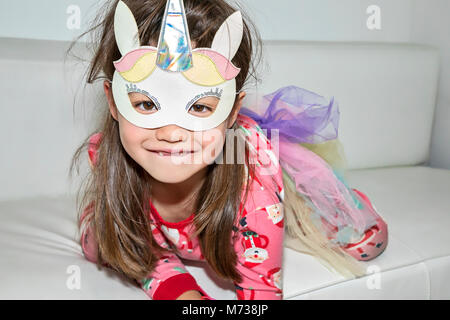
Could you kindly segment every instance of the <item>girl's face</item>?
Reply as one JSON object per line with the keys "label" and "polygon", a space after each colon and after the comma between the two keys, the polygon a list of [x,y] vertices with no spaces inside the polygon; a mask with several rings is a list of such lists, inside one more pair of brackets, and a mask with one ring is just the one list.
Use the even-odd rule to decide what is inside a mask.
{"label": "girl's face", "polygon": [[[117,110],[112,94],[110,82],[104,81],[104,89],[108,102],[110,111],[114,119],[118,121],[121,141],[124,148],[129,155],[155,179],[164,183],[178,183],[186,180],[212,163],[220,154],[224,147],[226,129],[230,128],[235,122],[245,96],[245,92],[241,92],[237,98],[233,109],[228,118],[217,127],[209,130],[194,132],[175,125],[169,125],[153,129],[139,127],[127,121]],[[206,97],[197,101],[188,112],[199,117],[206,117],[214,111],[219,101],[216,97]],[[139,93],[130,93],[129,97],[132,105],[139,113],[148,114],[156,112],[153,103],[146,96]],[[189,152],[184,155],[159,153],[163,150],[184,150]]]}

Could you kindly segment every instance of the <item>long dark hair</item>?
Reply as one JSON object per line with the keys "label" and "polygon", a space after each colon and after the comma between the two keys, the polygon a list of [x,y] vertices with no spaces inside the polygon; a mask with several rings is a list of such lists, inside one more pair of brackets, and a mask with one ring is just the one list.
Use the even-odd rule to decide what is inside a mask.
{"label": "long dark hair", "polygon": [[[120,141],[118,123],[110,116],[109,107],[105,104],[102,113],[101,122],[94,132],[90,133],[74,154],[70,169],[71,173],[81,156],[86,157],[86,151],[89,146],[89,137],[95,132],[102,132],[102,137],[98,145],[98,158],[95,166],[88,175],[77,195],[78,217],[87,212],[82,224],[92,223],[98,245],[97,265],[105,264],[135,281],[141,281],[153,270],[159,257],[166,250],[158,245],[152,235],[149,219],[149,204],[151,185],[148,173],[127,154]],[[242,192],[246,177],[244,164],[239,164],[235,158],[232,164],[213,164],[209,165],[207,178],[196,197],[196,212],[194,222],[203,255],[218,276],[240,283],[242,279],[236,268],[237,260],[235,250],[231,244],[233,227],[239,215]],[[77,40],[88,33],[93,34],[94,54],[87,72],[87,83],[91,84],[98,79],[112,79],[114,71],[113,62],[121,57],[114,37],[114,10],[118,1],[112,1],[105,4],[95,19],[93,27],[81,35],[72,43],[67,52],[69,53]],[[223,0],[184,0],[188,25],[192,42],[198,47],[210,47],[214,36],[220,26],[236,9]],[[251,78],[257,79],[255,71],[261,57],[261,38],[253,24],[242,10],[244,22],[244,32],[242,42],[232,62],[241,70],[236,79],[236,88],[239,92]],[[141,44],[156,45],[167,0],[123,0],[132,12],[137,22]],[[245,161],[251,177],[255,167],[248,161],[248,148],[245,144]],[[243,203],[245,203],[250,184],[247,180]],[[222,156],[227,159],[225,145]],[[235,142],[234,154],[237,155],[236,147],[240,144]],[[231,129],[238,129],[237,121]]]}

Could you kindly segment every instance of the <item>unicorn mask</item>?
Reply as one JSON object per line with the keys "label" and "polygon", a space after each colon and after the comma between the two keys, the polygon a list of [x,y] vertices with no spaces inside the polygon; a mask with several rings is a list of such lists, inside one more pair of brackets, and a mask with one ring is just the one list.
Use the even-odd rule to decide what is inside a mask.
{"label": "unicorn mask", "polygon": [[[218,126],[227,119],[233,107],[236,95],[236,77],[240,71],[231,61],[236,53],[242,40],[243,26],[241,13],[238,11],[229,16],[214,36],[211,48],[197,48],[192,51],[183,0],[168,0],[166,7],[157,49],[152,46],[141,46],[137,24],[132,13],[123,1],[119,1],[115,10],[114,23],[114,30],[117,45],[122,55],[121,59],[114,61],[115,70],[112,83],[113,96],[118,109],[122,116],[135,125],[144,128],[154,128],[174,124],[189,130],[200,131],[211,129]],[[209,116],[200,116],[188,112],[199,99],[208,96],[218,97],[219,103]],[[151,113],[144,113],[132,105],[128,96],[129,92],[137,92],[148,97],[155,106]]]}

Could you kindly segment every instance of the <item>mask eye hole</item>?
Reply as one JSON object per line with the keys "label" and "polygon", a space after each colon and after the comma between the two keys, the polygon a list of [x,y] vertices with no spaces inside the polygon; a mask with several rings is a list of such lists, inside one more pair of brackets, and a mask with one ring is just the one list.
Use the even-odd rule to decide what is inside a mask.
{"label": "mask eye hole", "polygon": [[129,92],[128,95],[131,104],[134,109],[138,112],[142,114],[150,114],[154,113],[159,110],[160,110],[160,106],[158,102],[155,97],[138,92]]}
{"label": "mask eye hole", "polygon": [[191,114],[198,117],[208,117],[212,115],[215,111],[220,100],[220,99],[214,96],[208,96],[200,99],[190,104],[186,107],[186,110]]}

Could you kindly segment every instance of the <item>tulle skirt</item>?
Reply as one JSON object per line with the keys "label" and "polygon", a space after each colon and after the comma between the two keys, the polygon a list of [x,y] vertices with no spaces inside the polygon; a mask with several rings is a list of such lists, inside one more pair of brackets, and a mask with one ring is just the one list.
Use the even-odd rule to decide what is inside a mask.
{"label": "tulle skirt", "polygon": [[279,156],[281,166],[286,175],[295,185],[298,196],[302,197],[310,208],[312,213],[311,219],[319,230],[333,242],[341,246],[345,246],[360,240],[371,227],[376,226],[379,216],[368,200],[361,196],[358,190],[350,188],[346,181],[345,174],[347,163],[343,147],[338,138],[339,110],[337,102],[332,97],[329,102],[323,97],[312,92],[295,86],[281,88],[275,92],[267,95],[254,96],[248,99],[252,104],[240,109],[240,113],[248,116],[255,120],[270,140],[274,130],[278,130]]}

